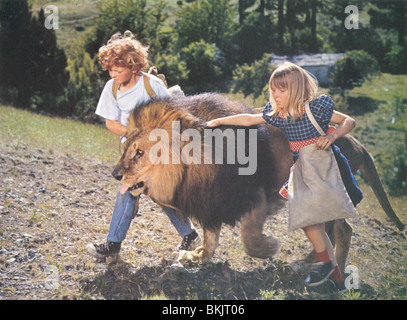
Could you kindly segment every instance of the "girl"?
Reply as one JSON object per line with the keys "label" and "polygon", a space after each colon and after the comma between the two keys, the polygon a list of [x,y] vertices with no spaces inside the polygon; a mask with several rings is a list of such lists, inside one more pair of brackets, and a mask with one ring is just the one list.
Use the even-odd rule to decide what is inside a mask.
{"label": "girl", "polygon": [[[270,101],[266,105],[262,114],[243,114],[216,119],[206,123],[210,127],[225,125],[250,126],[264,123],[268,123],[276,126],[283,130],[289,141],[291,150],[295,161],[298,159],[299,151],[304,146],[315,144],[317,149],[326,150],[339,138],[350,132],[355,126],[355,120],[348,116],[333,110],[334,103],[327,95],[316,96],[318,88],[316,80],[306,71],[300,67],[291,63],[285,63],[273,72],[269,81]],[[304,232],[316,251],[317,263],[312,265],[311,270],[305,281],[307,285],[312,286],[319,285],[330,277],[334,280],[338,288],[343,288],[344,279],[334,257],[332,245],[325,231],[325,223],[303,227]],[[327,134],[322,137],[317,131],[306,114],[305,106],[308,102],[311,110],[318,123]],[[280,192],[282,196],[287,197],[287,183]],[[330,121],[338,125],[337,129],[333,128],[328,131]]]}
{"label": "girl", "polygon": [[[136,108],[152,99],[144,86],[145,74],[141,71],[148,65],[148,50],[139,41],[135,40],[133,34],[127,30],[124,35],[118,34],[113,35],[106,45],[100,48],[98,57],[103,70],[108,70],[111,80],[107,82],[103,90],[95,113],[104,118],[108,130],[125,139],[126,127],[131,111]],[[97,259],[119,254],[121,243],[125,238],[130,225],[138,199],[134,197],[123,187],[118,191],[106,242],[101,244],[87,244],[87,251]],[[190,220],[184,221],[178,217],[172,209],[163,206],[163,209],[183,239],[179,249],[184,250],[193,250],[200,242],[200,238]],[[163,82],[157,77],[149,75],[151,88],[159,99],[171,96]],[[113,87],[114,83],[118,88],[116,93]]]}

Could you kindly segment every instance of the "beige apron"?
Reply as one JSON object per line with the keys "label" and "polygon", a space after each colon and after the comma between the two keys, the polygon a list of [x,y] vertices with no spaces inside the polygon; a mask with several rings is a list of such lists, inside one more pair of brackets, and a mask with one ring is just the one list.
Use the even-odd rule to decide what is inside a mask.
{"label": "beige apron", "polygon": [[[318,150],[315,143],[299,150],[299,158],[291,168],[288,186],[289,218],[289,231],[308,226],[338,219],[355,217],[357,213],[353,204],[344,186],[335,157],[331,148],[324,150]],[[307,105],[306,108],[308,116],[314,125],[320,133],[325,134],[316,122]]]}

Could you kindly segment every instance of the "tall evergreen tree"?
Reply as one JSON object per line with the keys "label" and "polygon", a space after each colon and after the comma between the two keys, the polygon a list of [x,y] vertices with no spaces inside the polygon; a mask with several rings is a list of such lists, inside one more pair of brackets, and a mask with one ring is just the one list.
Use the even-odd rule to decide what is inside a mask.
{"label": "tall evergreen tree", "polygon": [[[0,4],[0,84],[5,92],[15,91],[17,96],[13,102],[16,106],[26,108],[30,107],[31,98],[35,95],[39,95],[44,103],[51,96],[56,96],[62,94],[67,83],[69,76],[65,69],[67,64],[65,55],[63,50],[57,47],[55,31],[46,28],[44,10],[40,11],[37,16],[33,16],[28,5],[27,0],[3,0]],[[48,106],[49,112],[53,106]]]}
{"label": "tall evergreen tree", "polygon": [[15,102],[26,107],[30,98],[28,92],[22,89],[21,77],[24,75],[27,69],[27,59],[24,59],[24,46],[27,40],[27,36],[30,22],[30,14],[27,1],[19,0],[15,1],[9,0],[5,0],[0,3],[0,86],[3,87],[3,92],[12,90],[13,89],[17,91],[18,101]]}
{"label": "tall evergreen tree", "polygon": [[370,22],[374,27],[383,28],[389,30],[393,30],[397,32],[397,43],[400,47],[405,45],[406,26],[407,12],[407,5],[406,1],[391,1],[380,1],[374,2],[377,8],[371,8],[368,12],[370,16]]}

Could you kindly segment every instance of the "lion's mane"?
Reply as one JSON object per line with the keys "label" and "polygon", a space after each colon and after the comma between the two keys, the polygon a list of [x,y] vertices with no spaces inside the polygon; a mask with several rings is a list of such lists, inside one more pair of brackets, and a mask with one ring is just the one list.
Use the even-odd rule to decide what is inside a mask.
{"label": "lion's mane", "polygon": [[[242,128],[246,131],[246,152],[248,148],[248,129],[257,129],[257,169],[253,175],[238,175],[239,163],[227,164],[226,157],[226,145],[223,149],[224,155],[224,164],[167,164],[151,165],[149,169],[153,179],[158,179],[154,185],[164,188],[161,192],[170,195],[166,197],[151,190],[148,191],[150,197],[160,203],[165,198],[168,205],[178,208],[183,215],[196,219],[202,227],[210,229],[225,223],[232,226],[259,201],[259,190],[263,189],[268,200],[276,194],[283,181],[278,176],[278,170],[275,159],[276,155],[271,148],[272,130],[266,124],[247,128],[222,126],[221,129],[230,128],[235,131]],[[220,117],[242,113],[253,113],[252,109],[227,99],[217,94],[201,94],[196,96],[156,100],[135,109],[130,118],[127,130],[133,135],[147,137],[147,133],[158,128],[171,132],[172,121],[179,121],[181,132],[186,129],[195,129],[202,133],[205,128],[206,121]],[[283,135],[279,135],[279,140],[284,139]]]}

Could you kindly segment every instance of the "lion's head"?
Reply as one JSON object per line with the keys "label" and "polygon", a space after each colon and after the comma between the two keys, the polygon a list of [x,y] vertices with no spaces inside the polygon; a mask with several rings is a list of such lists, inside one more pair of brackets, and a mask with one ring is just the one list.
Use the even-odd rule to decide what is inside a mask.
{"label": "lion's head", "polygon": [[188,113],[182,112],[170,106],[163,101],[152,103],[135,110],[131,116],[127,127],[128,137],[124,145],[124,152],[119,162],[116,166],[113,172],[113,176],[125,186],[128,187],[128,191],[135,196],[143,193],[158,202],[166,204],[171,204],[175,191],[183,176],[185,167],[183,161],[174,161],[175,157],[180,156],[175,153],[181,148],[173,149],[173,142],[178,141],[182,144],[187,143],[184,141],[180,142],[180,134],[187,128],[197,128],[201,126],[200,121]]}

